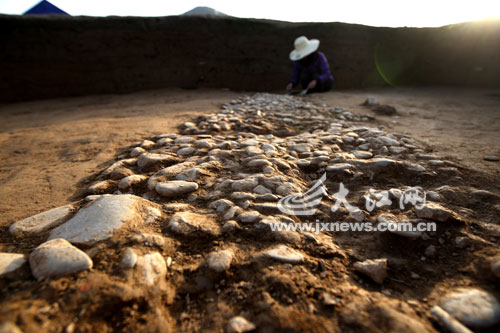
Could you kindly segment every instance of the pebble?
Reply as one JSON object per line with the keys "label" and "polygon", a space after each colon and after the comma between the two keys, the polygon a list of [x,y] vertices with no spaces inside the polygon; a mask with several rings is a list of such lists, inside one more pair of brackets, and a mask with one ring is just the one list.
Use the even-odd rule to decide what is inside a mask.
{"label": "pebble", "polygon": [[437,203],[431,202],[427,202],[422,209],[415,209],[417,217],[422,218],[440,221],[444,222],[451,218],[453,214],[451,211]]}
{"label": "pebble", "polygon": [[260,213],[257,211],[249,211],[239,214],[238,218],[241,222],[246,223],[250,223],[257,222],[260,218]]}
{"label": "pebble", "polygon": [[389,146],[399,146],[400,144],[398,140],[385,136],[381,136],[377,138],[382,141],[384,145]]}
{"label": "pebble", "polygon": [[389,150],[392,154],[400,154],[408,150],[406,149],[408,148],[403,147],[391,146],[390,145]]}
{"label": "pebble", "polygon": [[254,159],[247,163],[248,166],[251,167],[261,167],[272,166],[272,163],[267,160],[263,159]]}
{"label": "pebble", "polygon": [[164,258],[161,254],[157,252],[152,252],[154,253],[149,253],[142,256],[138,257],[135,266],[136,271],[137,269],[138,280],[144,284],[148,286],[156,286],[160,285],[164,282],[167,272],[167,265]]}
{"label": "pebble", "polygon": [[9,231],[12,235],[20,237],[20,236],[27,235],[38,234],[45,231],[50,229],[59,225],[69,218],[73,214],[74,210],[74,205],[66,205],[61,207],[55,208],[30,217],[24,219],[16,222],[9,227]]}
{"label": "pebble", "polygon": [[195,148],[191,147],[184,147],[186,148],[182,148],[177,151],[177,155],[180,156],[186,156],[191,155],[195,152]]}
{"label": "pebble", "polygon": [[196,138],[189,136],[183,136],[176,138],[174,141],[175,144],[184,144],[191,143],[196,140],[194,139]]}
{"label": "pebble", "polygon": [[340,302],[341,301],[337,298],[333,296],[328,292],[323,292],[322,294],[323,304],[330,306],[338,305]]}
{"label": "pebble", "polygon": [[22,254],[12,253],[8,253],[0,252],[0,276],[15,271],[26,263],[26,259],[24,255]]}
{"label": "pebble", "polygon": [[253,190],[254,193],[261,194],[272,194],[272,191],[264,186],[262,185],[257,185]]}
{"label": "pebble", "polygon": [[132,157],[136,157],[146,152],[147,151],[143,148],[139,147],[137,147],[133,148],[130,152],[130,156]]}
{"label": "pebble", "polygon": [[126,226],[138,225],[144,222],[147,217],[139,210],[141,206],[146,207],[152,203],[136,196],[127,194],[125,195],[104,195],[85,206],[78,211],[76,215],[66,222],[52,230],[48,239],[64,238],[72,243],[90,245],[113,236],[114,231],[122,228]]}
{"label": "pebble", "polygon": [[155,145],[157,147],[162,147],[170,144],[174,141],[170,138],[165,137],[158,140]]}
{"label": "pebble", "polygon": [[264,251],[264,255],[275,260],[286,263],[295,264],[301,263],[304,259],[304,255],[297,251],[285,245],[279,245],[271,249]]}
{"label": "pebble", "polygon": [[248,146],[247,148],[246,146],[245,152],[250,156],[252,156],[257,155],[262,153],[262,151],[259,147],[255,146]]}
{"label": "pebble", "polygon": [[367,151],[353,151],[352,154],[357,158],[364,159],[368,159],[373,157],[373,154],[371,152]]}
{"label": "pebble", "polygon": [[359,166],[370,168],[385,168],[391,165],[396,165],[398,162],[394,160],[390,159],[382,158],[371,158],[373,159],[365,160],[356,160],[351,162]]}
{"label": "pebble", "polygon": [[248,332],[252,331],[256,329],[256,326],[252,323],[247,320],[243,317],[239,316],[235,316],[229,320],[227,327],[227,332],[230,333],[241,333]]}
{"label": "pebble", "polygon": [[110,175],[109,175],[112,180],[119,180],[123,178],[134,174],[134,172],[128,168],[124,167],[118,167],[113,170]]}
{"label": "pebble", "polygon": [[340,164],[336,164],[327,166],[326,169],[327,172],[330,172],[342,170],[347,170],[351,168],[352,168],[352,166],[351,164],[341,163]]}
{"label": "pebble", "polygon": [[211,215],[205,215],[189,212],[176,212],[171,218],[168,225],[171,230],[181,234],[188,235],[195,231],[201,231],[208,234],[213,235],[217,235],[220,233],[220,229],[219,225]]}
{"label": "pebble", "polygon": [[455,239],[455,243],[458,248],[462,249],[467,247],[470,243],[470,239],[467,237],[456,237]]}
{"label": "pebble", "polygon": [[273,202],[278,201],[279,197],[275,195],[270,193],[266,193],[268,194],[264,194],[256,196],[256,200],[261,201],[271,201]]}
{"label": "pebble", "polygon": [[291,194],[301,193],[301,189],[296,185],[292,183],[285,183],[280,185],[276,188],[276,192],[278,195],[287,196]]}
{"label": "pebble", "polygon": [[483,160],[488,161],[490,161],[495,162],[500,161],[500,158],[497,156],[485,156],[484,155]]}
{"label": "pebble", "polygon": [[435,256],[437,252],[436,247],[433,245],[431,245],[426,248],[424,253],[426,257],[431,257],[431,258]]}
{"label": "pebble", "polygon": [[199,187],[197,183],[193,182],[184,181],[178,180],[174,180],[176,181],[162,182],[156,184],[155,189],[157,193],[164,197],[173,197],[189,193],[196,191]]}
{"label": "pebble", "polygon": [[430,165],[435,166],[444,166],[445,164],[445,162],[440,160],[429,160],[426,162]]}
{"label": "pebble", "polygon": [[222,230],[224,232],[230,232],[234,230],[238,229],[238,226],[239,227],[237,222],[233,220],[229,220],[223,225]]}
{"label": "pebble", "polygon": [[492,259],[491,258],[490,264],[490,268],[493,273],[496,277],[500,279],[500,257],[496,257]]}
{"label": "pebble", "polygon": [[379,284],[382,284],[387,275],[387,264],[388,260],[385,258],[381,258],[383,259],[367,260],[360,262],[356,262],[353,267],[358,271],[366,275]]}
{"label": "pebble", "polygon": [[137,165],[142,169],[146,169],[156,165],[161,164],[161,165],[169,163],[171,164],[177,162],[177,158],[173,156],[169,155],[153,153],[144,153],[139,156],[139,157],[137,161]]}
{"label": "pebble", "polygon": [[140,147],[144,149],[148,149],[153,147],[155,144],[156,143],[150,140],[145,140],[141,143]]}
{"label": "pebble", "polygon": [[130,239],[132,243],[139,244],[145,246],[150,246],[163,247],[165,243],[165,239],[162,235],[147,233],[141,233],[133,236]]}
{"label": "pebble", "polygon": [[362,222],[365,220],[366,216],[365,212],[359,209],[357,209],[349,213],[349,217],[353,220],[357,222]]}
{"label": "pebble", "polygon": [[229,250],[221,250],[223,251],[214,252],[210,253],[208,257],[208,267],[213,270],[217,272],[221,272],[229,270],[230,265],[233,258],[233,252]]}
{"label": "pebble", "polygon": [[231,184],[231,187],[233,190],[242,192],[249,191],[256,187],[258,184],[258,180],[254,178],[248,178],[250,179],[238,180],[236,181]]}
{"label": "pebble", "polygon": [[372,106],[376,106],[380,104],[377,98],[373,97],[370,97],[365,100],[365,102],[361,105]]}
{"label": "pebble", "polygon": [[232,194],[231,192],[230,198],[233,200],[253,200],[255,199],[255,195],[251,193],[245,192],[233,192]]}
{"label": "pebble", "polygon": [[483,329],[488,328],[500,323],[500,305],[493,295],[483,290],[477,289],[465,289],[461,288],[447,295],[440,301],[440,305],[445,311],[464,324],[473,329]]}
{"label": "pebble", "polygon": [[108,180],[103,180],[105,181],[100,181],[93,184],[88,187],[88,193],[92,193],[94,194],[101,193],[105,192],[111,188],[113,184],[113,182]]}
{"label": "pebble", "polygon": [[148,183],[148,188],[151,192],[154,190],[157,183],[166,181],[167,180],[185,172],[185,171],[189,170],[196,165],[194,162],[187,161],[182,163],[176,164],[160,170],[149,178]]}
{"label": "pebble", "polygon": [[118,184],[118,188],[123,191],[128,189],[134,185],[138,184],[148,179],[148,177],[144,175],[131,175],[120,180]]}
{"label": "pebble", "polygon": [[426,199],[437,202],[437,201],[441,201],[441,197],[437,192],[433,191],[427,191],[426,194]]}
{"label": "pebble", "polygon": [[217,212],[218,213],[222,213],[226,211],[226,210],[234,205],[232,202],[226,199],[219,199],[209,204],[209,208],[215,209]]}
{"label": "pebble", "polygon": [[303,144],[297,144],[293,145],[290,147],[292,150],[297,152],[300,153],[310,152],[311,150],[311,146],[307,144],[301,143]]}
{"label": "pebble", "polygon": [[211,141],[205,140],[198,140],[193,143],[196,148],[203,149],[211,149],[213,145]]}
{"label": "pebble", "polygon": [[233,219],[235,216],[241,212],[241,208],[236,206],[232,206],[234,207],[229,208],[225,213],[223,217],[223,221],[224,219],[225,221]]}
{"label": "pebble", "polygon": [[137,262],[138,255],[137,257],[137,255],[132,248],[126,248],[123,252],[122,257],[120,261],[121,267],[125,269],[130,269],[134,267]]}
{"label": "pebble", "polygon": [[74,246],[66,240],[61,238],[52,239],[40,245],[30,254],[29,261],[32,273],[35,278],[39,280],[43,279],[68,275],[88,269],[91,269],[93,264],[89,256],[84,252]]}
{"label": "pebble", "polygon": [[253,139],[248,139],[244,141],[240,144],[244,147],[251,146],[256,146],[260,143],[259,142]]}

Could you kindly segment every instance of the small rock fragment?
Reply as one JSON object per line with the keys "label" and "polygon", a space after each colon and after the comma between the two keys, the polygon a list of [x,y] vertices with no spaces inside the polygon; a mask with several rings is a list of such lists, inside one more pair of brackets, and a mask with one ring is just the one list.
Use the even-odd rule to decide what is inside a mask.
{"label": "small rock fragment", "polygon": [[144,175],[131,175],[129,176],[124,178],[120,180],[118,184],[118,188],[123,191],[128,189],[132,186],[140,183],[146,180],[148,177]]}
{"label": "small rock fragment", "polygon": [[173,215],[169,222],[169,227],[172,231],[186,235],[188,235],[195,231],[200,231],[208,233],[212,235],[218,235],[220,232],[220,228],[218,224],[215,220],[212,215],[206,215],[198,214],[190,212],[178,212]]}
{"label": "small rock fragment", "polygon": [[246,320],[245,318],[240,316],[236,316],[236,317],[231,318],[228,323],[227,330],[228,333],[241,333],[248,332],[252,331],[256,329],[256,326],[252,323]]}
{"label": "small rock fragment", "polygon": [[122,267],[125,269],[129,269],[134,267],[137,261],[137,254],[130,248],[126,248],[124,251],[120,262]]}
{"label": "small rock fragment", "polygon": [[11,253],[6,253],[0,252],[0,276],[12,272],[16,270],[26,263],[26,259],[24,255],[23,254]]}
{"label": "small rock fragment", "polygon": [[387,275],[387,258],[381,258],[383,259],[367,260],[360,262],[356,262],[353,267],[358,271],[366,275],[379,284],[382,284]]}
{"label": "small rock fragment", "polygon": [[138,280],[146,285],[150,286],[161,285],[165,278],[167,271],[167,265],[164,258],[159,252],[154,252],[138,257],[135,267],[139,275]]}
{"label": "small rock fragment", "polygon": [[242,213],[241,213],[238,217],[241,222],[246,223],[252,223],[258,221],[260,218],[260,213],[257,211],[250,211]]}
{"label": "small rock fragment", "polygon": [[426,257],[430,257],[431,258],[435,256],[437,252],[436,247],[433,245],[431,245],[426,248],[424,253]]}
{"label": "small rock fragment", "polygon": [[227,271],[230,267],[233,256],[233,252],[229,250],[221,250],[223,251],[214,252],[210,253],[208,257],[208,267],[213,270],[217,272],[220,272]]}
{"label": "small rock fragment", "polygon": [[493,258],[490,262],[490,268],[494,275],[500,279],[500,257],[495,257],[497,258]]}
{"label": "small rock fragment", "polygon": [[415,209],[417,217],[435,220],[443,222],[447,221],[454,214],[449,210],[437,203],[431,202],[427,202],[423,208],[419,209]]}
{"label": "small rock fragment", "polygon": [[297,251],[287,246],[283,245],[278,245],[280,246],[275,247],[264,252],[264,255],[273,259],[279,261],[287,263],[296,264],[301,262],[305,259],[303,255]]}

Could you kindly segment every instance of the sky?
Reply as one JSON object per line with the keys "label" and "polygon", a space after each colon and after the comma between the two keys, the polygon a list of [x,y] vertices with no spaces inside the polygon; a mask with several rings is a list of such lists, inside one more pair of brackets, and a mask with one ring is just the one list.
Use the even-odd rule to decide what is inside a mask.
{"label": "sky", "polygon": [[[186,0],[179,1],[153,0],[120,1],[112,0],[49,0],[55,5],[72,15],[103,16],[117,15],[122,16],[159,16],[178,15],[198,6],[207,6],[229,15],[248,18],[260,18],[296,22],[338,22],[353,23],[376,26],[399,27],[403,26],[416,27],[434,27],[487,18],[500,18],[500,0],[398,0],[309,0],[300,2],[291,0],[286,1],[258,0],[239,1],[235,0]],[[21,14],[40,0],[0,0],[0,14]]]}

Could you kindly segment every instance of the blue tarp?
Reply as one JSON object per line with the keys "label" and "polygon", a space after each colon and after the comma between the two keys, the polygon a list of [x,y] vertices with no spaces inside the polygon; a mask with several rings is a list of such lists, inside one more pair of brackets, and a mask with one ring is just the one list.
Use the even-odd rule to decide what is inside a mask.
{"label": "blue tarp", "polygon": [[23,15],[38,15],[49,14],[53,14],[70,15],[57,7],[48,1],[44,0],[43,0],[33,7],[24,13]]}

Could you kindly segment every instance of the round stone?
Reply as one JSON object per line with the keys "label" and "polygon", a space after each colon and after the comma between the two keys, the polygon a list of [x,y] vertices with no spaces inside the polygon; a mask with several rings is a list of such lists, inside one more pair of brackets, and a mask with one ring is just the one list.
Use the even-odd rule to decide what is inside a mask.
{"label": "round stone", "polygon": [[92,261],[88,255],[64,239],[58,238],[46,242],[37,247],[31,254],[29,260],[33,276],[39,280],[44,278],[48,278],[62,276],[78,272],[92,268]]}
{"label": "round stone", "polygon": [[459,289],[443,298],[440,303],[442,308],[458,320],[471,328],[484,329],[500,323],[500,305],[493,295],[485,291],[478,289]]}
{"label": "round stone", "polygon": [[175,181],[164,182],[156,184],[155,188],[156,192],[162,196],[167,197],[172,197],[185,194],[196,191],[199,187],[197,183],[177,180]]}

